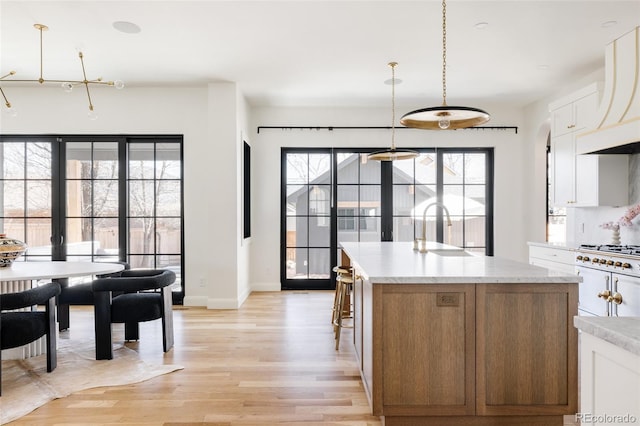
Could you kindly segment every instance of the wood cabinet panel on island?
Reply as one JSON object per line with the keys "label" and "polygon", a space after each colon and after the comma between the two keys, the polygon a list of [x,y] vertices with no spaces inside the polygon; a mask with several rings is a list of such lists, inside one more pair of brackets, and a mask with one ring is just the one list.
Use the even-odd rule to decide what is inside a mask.
{"label": "wood cabinet panel on island", "polygon": [[[355,345],[365,389],[369,398],[373,414],[384,417],[385,425],[563,425],[563,416],[577,411],[577,333],[572,324],[572,317],[577,314],[577,283],[581,278],[574,276],[557,276],[545,269],[522,263],[480,256],[447,256],[413,253],[409,245],[401,243],[343,243],[343,261],[353,265],[356,277],[354,288]],[[401,271],[391,265],[395,258]]]}

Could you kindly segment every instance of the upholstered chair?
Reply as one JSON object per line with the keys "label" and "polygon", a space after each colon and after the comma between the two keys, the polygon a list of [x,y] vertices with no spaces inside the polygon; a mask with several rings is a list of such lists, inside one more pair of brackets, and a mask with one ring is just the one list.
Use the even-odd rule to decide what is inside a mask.
{"label": "upholstered chair", "polygon": [[[93,281],[95,317],[96,359],[113,359],[112,340],[112,323],[125,323],[125,340],[139,340],[139,323],[158,319],[162,319],[163,341],[163,352],[170,350],[174,343],[172,308],[172,295],[171,285],[175,282],[176,278],[174,271],[159,269],[135,269],[123,271],[119,277],[99,278]],[[124,293],[114,296],[115,291]]]}
{"label": "upholstered chair", "polygon": [[[58,283],[52,282],[20,292],[0,294],[0,350],[9,349],[19,347],[32,342],[46,335],[46,350],[47,372],[53,371],[57,365],[55,318],[55,298],[60,292],[60,287]],[[44,311],[36,309],[38,305],[45,305]],[[26,308],[32,308],[31,310],[21,311],[15,311]],[[0,378],[1,376],[1,361],[0,363]],[[0,381],[0,395],[1,393],[1,379]]]}
{"label": "upholstered chair", "polygon": [[[64,279],[57,280],[61,286],[61,292],[57,300],[57,315],[58,327],[60,331],[67,330],[70,326],[70,306],[76,306],[80,305],[87,306],[94,306],[92,281],[85,282],[73,285],[69,285],[67,277]],[[98,275],[97,278],[116,277],[121,275],[122,271],[110,274]],[[127,262],[110,262],[113,263],[119,263],[123,265],[125,270],[131,268]]]}

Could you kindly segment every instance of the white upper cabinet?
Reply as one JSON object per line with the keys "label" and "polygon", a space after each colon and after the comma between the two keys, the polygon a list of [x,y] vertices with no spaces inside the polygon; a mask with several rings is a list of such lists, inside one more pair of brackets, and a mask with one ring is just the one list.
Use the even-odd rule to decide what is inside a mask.
{"label": "white upper cabinet", "polygon": [[564,134],[571,133],[591,127],[597,110],[598,102],[598,89],[595,83],[573,94],[563,98],[550,104],[552,130],[551,131],[552,137],[559,136]]}
{"label": "white upper cabinet", "polygon": [[551,151],[552,155],[550,169],[552,185],[552,198],[554,205],[569,207],[608,206],[620,206],[628,204],[628,155],[576,155],[576,136],[580,133],[591,129],[598,105],[598,86],[593,84],[585,88],[550,104],[551,124]]}

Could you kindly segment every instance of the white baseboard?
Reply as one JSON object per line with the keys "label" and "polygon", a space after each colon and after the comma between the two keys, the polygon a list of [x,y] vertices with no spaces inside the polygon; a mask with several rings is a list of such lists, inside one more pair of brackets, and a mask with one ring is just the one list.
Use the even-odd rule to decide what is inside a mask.
{"label": "white baseboard", "polygon": [[205,307],[208,309],[237,309],[243,304],[253,291],[264,292],[281,291],[280,284],[278,283],[264,283],[259,285],[252,285],[251,289],[247,288],[242,293],[237,299],[229,298],[210,298],[206,296],[185,296],[183,303],[184,306]]}
{"label": "white baseboard", "polygon": [[207,305],[207,297],[205,296],[185,296],[183,301],[183,305],[185,306],[202,307],[206,307]]}

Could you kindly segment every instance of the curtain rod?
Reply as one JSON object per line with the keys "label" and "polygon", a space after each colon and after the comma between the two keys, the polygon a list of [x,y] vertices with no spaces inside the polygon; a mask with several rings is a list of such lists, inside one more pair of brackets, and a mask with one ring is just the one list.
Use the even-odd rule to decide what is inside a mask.
{"label": "curtain rod", "polygon": [[[260,133],[260,130],[276,129],[285,130],[291,130],[295,129],[304,130],[326,130],[330,131],[337,130],[353,130],[384,129],[391,130],[392,126],[257,126],[257,133]],[[457,129],[460,130],[513,130],[516,135],[518,132],[518,126],[479,126],[477,127],[471,127],[463,129]],[[412,128],[400,126],[394,129],[410,129]]]}

